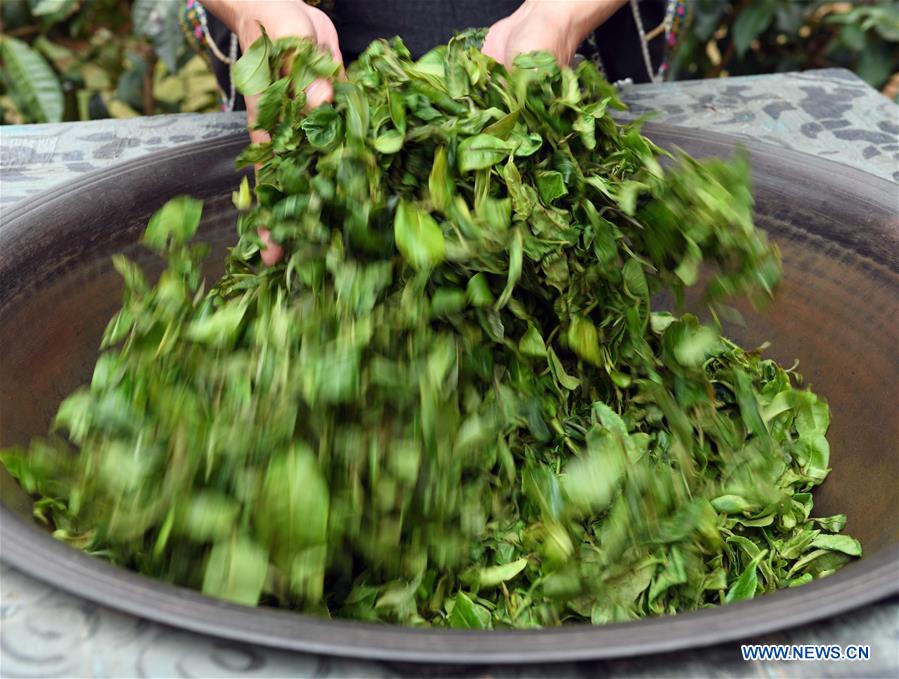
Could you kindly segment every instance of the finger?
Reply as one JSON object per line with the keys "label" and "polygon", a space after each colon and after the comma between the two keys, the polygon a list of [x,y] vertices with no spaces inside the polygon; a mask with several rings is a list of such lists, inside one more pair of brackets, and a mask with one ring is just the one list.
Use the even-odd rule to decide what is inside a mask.
{"label": "finger", "polygon": [[328,47],[331,51],[335,59],[342,63],[342,59],[339,48],[339,41],[336,28],[331,20],[325,12],[316,8],[310,7],[306,7],[309,18],[314,28],[316,37],[318,44]]}
{"label": "finger", "polygon": [[260,251],[260,255],[263,262],[266,266],[271,266],[278,262],[283,257],[284,251],[281,245],[272,240],[270,231],[261,227],[258,231],[260,237],[263,242],[263,247]]}
{"label": "finger", "polygon": [[[307,97],[307,109],[313,109],[322,104],[333,100],[333,84],[330,80],[323,78],[318,78],[311,83],[305,90]],[[319,30],[325,32],[325,39],[319,44],[329,50],[334,58],[340,65],[339,78],[345,80],[346,77],[341,54],[337,41],[336,31],[330,25],[330,31],[324,28]]]}
{"label": "finger", "polygon": [[481,52],[499,62],[504,62],[507,42],[511,31],[511,23],[508,17],[499,21],[492,26],[488,31],[485,37],[483,45],[481,49]]}
{"label": "finger", "polygon": [[308,109],[313,109],[326,102],[332,101],[333,97],[333,86],[331,82],[325,79],[319,78],[312,82],[306,89],[307,100],[306,105]]}
{"label": "finger", "polygon": [[339,40],[336,28],[330,18],[323,11],[310,7],[307,10],[315,30],[317,41],[319,45],[328,49],[335,60],[340,66],[338,77],[344,81],[346,78],[342,54],[339,45]]}
{"label": "finger", "polygon": [[336,31],[332,31],[333,35],[331,35],[322,42],[321,44],[328,49],[339,66],[338,78],[342,80],[346,80],[346,73],[344,63],[337,36]]}
{"label": "finger", "polygon": [[492,28],[486,36],[481,50],[483,54],[497,61],[501,61],[502,51],[499,41]]}

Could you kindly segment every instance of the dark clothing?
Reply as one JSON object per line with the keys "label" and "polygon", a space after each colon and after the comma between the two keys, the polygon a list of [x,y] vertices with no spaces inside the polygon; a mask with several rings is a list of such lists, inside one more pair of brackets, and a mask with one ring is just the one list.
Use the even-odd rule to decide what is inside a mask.
{"label": "dark clothing", "polygon": [[334,9],[327,12],[335,24],[345,60],[349,63],[375,39],[400,35],[414,58],[419,57],[437,45],[446,43],[457,31],[472,28],[488,27],[497,21],[514,13],[521,4],[521,0],[335,0]]}
{"label": "dark clothing", "polygon": [[[458,31],[468,28],[488,27],[497,21],[510,15],[520,6],[522,0],[332,0],[321,5],[335,24],[345,63],[351,63],[373,40],[400,35],[415,59],[437,45],[445,43]],[[647,71],[641,49],[641,41],[630,5],[626,4],[599,28],[593,36],[606,77],[612,82],[628,78],[636,82],[648,82],[652,76]],[[665,0],[640,0],[639,5],[644,27],[649,31],[664,19]],[[228,42],[230,31],[213,16],[209,15],[209,31],[218,46],[224,49]],[[664,49],[663,40],[654,40],[649,46],[653,69],[657,68],[663,58]],[[229,90],[228,69],[226,65],[216,61],[215,72],[225,91]],[[585,43],[578,52],[588,58],[594,57],[595,48]],[[239,96],[234,109],[244,110],[243,100]]]}
{"label": "dark clothing", "polygon": [[[664,37],[660,37],[650,42],[648,46],[653,73],[647,73],[641,47],[641,38],[630,6],[624,5],[593,33],[606,76],[611,83],[629,78],[636,82],[649,82],[663,60],[665,55]],[[641,0],[638,5],[643,26],[646,31],[650,31],[664,20],[665,12],[665,0]],[[589,57],[587,49],[582,53]]]}

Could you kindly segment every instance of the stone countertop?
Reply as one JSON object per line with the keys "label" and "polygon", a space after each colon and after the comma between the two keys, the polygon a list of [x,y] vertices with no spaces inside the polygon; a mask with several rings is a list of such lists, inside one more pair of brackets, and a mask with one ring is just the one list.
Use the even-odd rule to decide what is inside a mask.
{"label": "stone countertop", "polygon": [[[407,665],[343,660],[232,643],[167,627],[84,601],[4,565],[0,567],[0,676],[5,677],[385,677],[418,676],[522,677],[526,676],[753,677],[899,677],[899,597],[823,621],[750,641],[754,643],[801,644],[870,644],[872,656],[869,662],[743,662],[738,643],[632,659],[525,667],[501,666],[478,668]],[[819,155],[899,183],[899,108],[846,70],[827,70],[712,80],[621,86],[630,109],[625,116],[652,114],[655,121],[733,134]],[[0,127],[0,214],[18,200],[27,200],[78,175],[169,147],[238,132],[246,127],[243,113],[177,115],[71,123]]]}

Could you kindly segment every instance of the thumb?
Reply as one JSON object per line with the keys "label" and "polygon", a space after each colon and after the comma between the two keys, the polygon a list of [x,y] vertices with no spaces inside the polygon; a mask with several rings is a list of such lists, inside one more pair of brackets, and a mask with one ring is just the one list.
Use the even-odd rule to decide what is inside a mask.
{"label": "thumb", "polygon": [[[306,88],[307,102],[306,106],[310,110],[322,104],[333,100],[334,90],[332,81],[324,78],[317,78]],[[328,50],[340,66],[338,78],[346,80],[342,56],[333,26],[329,21],[322,31],[326,36],[324,40],[320,42],[320,46]]]}
{"label": "thumb", "polygon": [[306,89],[306,105],[309,110],[313,109],[326,102],[332,101],[333,97],[333,85],[328,79],[318,78],[311,83]]}

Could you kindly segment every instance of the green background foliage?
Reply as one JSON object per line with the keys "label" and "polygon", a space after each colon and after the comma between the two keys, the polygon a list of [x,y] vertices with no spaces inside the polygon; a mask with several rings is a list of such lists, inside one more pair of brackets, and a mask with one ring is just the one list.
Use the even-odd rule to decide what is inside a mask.
{"label": "green background foliage", "polygon": [[[178,19],[182,0],[3,0],[0,4],[3,31],[0,43],[0,123],[52,122],[218,109],[215,82],[206,59],[197,55],[187,43]],[[899,94],[899,0],[857,0],[850,2],[811,0],[691,0],[688,20],[671,60],[671,74],[676,80],[833,67],[847,67],[894,100]]]}
{"label": "green background foliage", "polygon": [[895,0],[857,0],[853,2],[837,2],[816,0],[693,0],[688,27],[673,56],[671,68],[675,79],[792,71],[831,67],[843,67],[853,71],[875,88],[886,91],[895,99],[895,80],[899,66],[899,3]]}
{"label": "green background foliage", "polygon": [[206,62],[189,47],[179,24],[180,1],[175,0],[1,0],[3,33],[0,39],[0,123],[53,122],[217,109],[218,102],[214,79]]}

